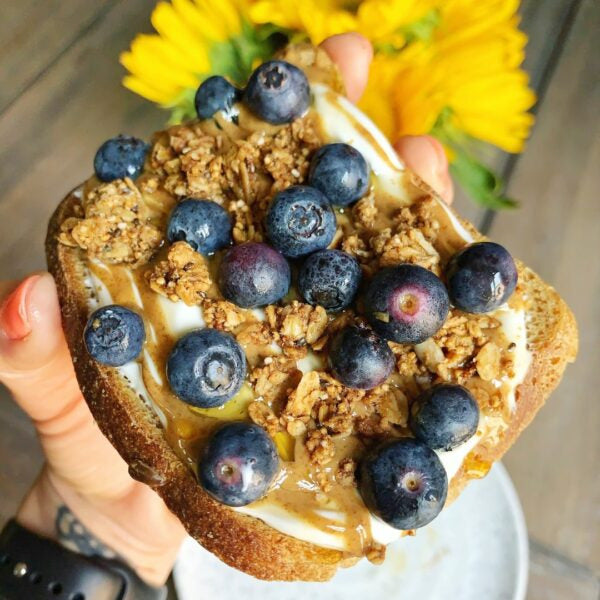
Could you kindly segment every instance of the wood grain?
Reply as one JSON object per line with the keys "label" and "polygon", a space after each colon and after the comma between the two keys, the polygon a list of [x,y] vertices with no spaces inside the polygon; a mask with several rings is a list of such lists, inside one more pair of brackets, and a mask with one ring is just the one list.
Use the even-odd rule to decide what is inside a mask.
{"label": "wood grain", "polygon": [[0,205],[0,223],[11,224],[2,229],[2,246],[0,250],[0,271],[3,277],[14,277],[44,266],[42,245],[33,241],[43,239],[47,221],[53,208],[68,190],[90,175],[95,151],[102,141],[120,132],[146,136],[164,123],[165,114],[123,88],[119,83],[124,71],[118,62],[118,54],[127,47],[135,32],[147,28],[152,4],[144,0],[128,0],[117,4],[82,38],[56,61],[52,68],[47,71],[0,116],[0,187],[2,194]]}
{"label": "wood grain", "polygon": [[17,2],[7,0],[2,3],[0,25],[0,55],[2,59],[2,70],[0,90],[0,112],[13,101],[71,45],[78,39],[115,4],[115,0],[96,2],[92,0],[45,0],[41,2],[34,0],[21,0]]}
{"label": "wood grain", "polygon": [[[569,33],[573,17],[576,13],[581,0],[524,0],[521,4],[519,12],[521,17],[521,29],[527,33],[529,38],[523,67],[530,77],[530,86],[537,93],[538,101],[533,110],[537,111],[543,103],[547,83],[551,77],[562,50],[563,37]],[[476,204],[457,186],[455,204],[458,212],[477,226],[483,233],[487,232],[493,220],[494,213]],[[480,154],[480,159],[504,180],[508,184],[513,167],[519,159],[519,155],[511,155],[487,145]]]}
{"label": "wood grain", "polygon": [[[13,76],[12,67],[19,61],[24,70],[39,70],[37,78],[0,117],[0,135],[4,141],[0,149],[0,278],[7,279],[21,277],[31,270],[45,268],[42,242],[50,214],[65,192],[89,175],[94,152],[101,141],[120,131],[144,135],[161,125],[164,115],[120,86],[123,71],[118,62],[118,53],[126,47],[135,32],[147,30],[152,4],[142,0],[129,0],[125,2],[89,3],[88,9],[104,5],[106,10],[90,24],[90,10],[85,10],[79,0],[42,3],[25,0],[21,3],[3,2],[0,23],[0,38],[3,52],[2,69],[0,73],[0,93],[10,88]],[[32,482],[42,463],[42,454],[33,429],[28,419],[14,404],[5,389],[0,387],[0,524],[14,514],[20,500]],[[75,41],[68,47],[45,40],[45,48],[38,58],[30,56],[29,38],[32,31],[44,32],[46,27],[60,33],[63,26],[71,28]],[[5,37],[13,30],[31,33]]]}
{"label": "wood grain", "polygon": [[0,387],[0,528],[4,522],[15,514],[21,500],[39,471],[43,460],[41,448],[34,431],[28,419],[12,400],[6,389]]}
{"label": "wood grain", "polygon": [[518,213],[498,215],[491,236],[507,245],[514,253],[556,286],[572,308],[580,326],[581,345],[578,361],[567,370],[563,383],[505,459],[522,501],[531,535],[575,560],[600,572],[600,480],[597,475],[600,452],[600,404],[597,400],[600,327],[600,212],[600,176],[600,121],[597,116],[600,105],[600,52],[597,34],[600,16],[597,3],[585,0],[582,6],[538,116],[538,122],[527,151],[516,167],[510,185],[510,192],[523,198],[523,207]]}
{"label": "wood grain", "polygon": [[566,560],[555,552],[533,541],[530,546],[530,567],[527,600],[597,600],[600,596],[600,582],[593,572],[577,564]]}

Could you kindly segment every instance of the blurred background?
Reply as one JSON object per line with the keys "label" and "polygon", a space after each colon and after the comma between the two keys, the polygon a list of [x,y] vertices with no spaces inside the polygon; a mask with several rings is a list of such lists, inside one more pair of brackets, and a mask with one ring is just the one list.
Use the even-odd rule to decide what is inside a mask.
{"label": "blurred background", "polygon": [[[531,564],[528,599],[596,600],[599,596],[600,554],[600,406],[597,381],[600,364],[600,109],[600,3],[596,0],[526,0],[521,4],[522,28],[530,37],[524,67],[538,96],[535,128],[523,154],[509,155],[499,151],[486,155],[487,163],[505,178],[507,195],[522,201],[519,209],[497,213],[477,205],[459,193],[456,209],[554,285],[572,307],[579,323],[581,340],[579,360],[569,367],[562,384],[504,460],[522,501],[530,535]],[[117,58],[138,32],[151,31],[149,16],[155,4],[149,0],[19,0],[0,0],[0,278],[13,279],[44,267],[43,242],[48,216],[65,193],[91,174],[93,155],[102,141],[120,132],[145,137],[164,125],[167,114],[120,86],[124,72]],[[41,466],[41,452],[31,425],[1,389],[0,394],[0,526],[10,517]]]}

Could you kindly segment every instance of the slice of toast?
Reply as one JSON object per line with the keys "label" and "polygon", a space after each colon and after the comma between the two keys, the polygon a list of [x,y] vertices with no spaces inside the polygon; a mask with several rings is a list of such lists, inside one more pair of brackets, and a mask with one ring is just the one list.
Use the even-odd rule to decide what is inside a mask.
{"label": "slice of toast", "polygon": [[[100,428],[128,464],[133,477],[151,486],[179,518],[190,534],[206,548],[230,565],[261,579],[322,581],[330,578],[339,566],[349,566],[357,560],[357,555],[323,547],[281,533],[261,520],[233,510],[215,501],[199,486],[194,472],[181,460],[167,440],[163,424],[155,412],[118,370],[101,365],[89,356],[83,342],[83,332],[91,311],[92,290],[89,285],[89,257],[81,247],[59,242],[65,220],[81,217],[81,189],[69,194],[59,205],[50,222],[46,244],[48,266],[57,283],[65,332],[82,392]],[[533,418],[558,383],[567,364],[575,358],[577,347],[577,330],[573,315],[555,290],[529,269],[519,264],[519,292],[526,301],[527,346],[531,359],[527,372],[515,391],[514,408],[500,434],[475,445],[450,482],[448,501],[453,501],[470,479],[482,476],[493,462],[499,459]],[[330,86],[339,88],[339,79],[324,56],[309,47],[286,52],[285,58],[300,64],[309,74],[311,82],[326,81]],[[440,203],[433,191],[416,176],[405,171],[404,194],[415,203],[431,198]],[[476,239],[482,239],[472,226],[454,217]]]}

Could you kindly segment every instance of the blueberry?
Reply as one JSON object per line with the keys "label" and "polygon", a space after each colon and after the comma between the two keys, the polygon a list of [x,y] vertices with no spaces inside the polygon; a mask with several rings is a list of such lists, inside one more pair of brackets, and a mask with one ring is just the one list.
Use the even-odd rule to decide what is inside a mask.
{"label": "blueberry", "polygon": [[320,305],[327,310],[334,311],[342,310],[351,304],[356,294],[361,280],[362,272],[358,262],[350,255],[342,251],[329,249],[316,252],[307,257],[298,272],[298,289],[300,294],[306,302],[312,305]]}
{"label": "blueberry", "polygon": [[449,310],[449,301],[447,292],[441,280],[433,273],[419,266],[410,264],[402,264],[382,269],[374,276],[366,292],[364,303],[367,318],[377,333],[390,340],[400,343],[416,344],[422,342],[437,332],[444,322]]}
{"label": "blueberry", "polygon": [[104,142],[97,151],[94,160],[94,167],[96,175],[100,180],[107,182],[117,179],[128,177],[134,179],[142,172],[145,160],[149,147],[143,140],[133,137],[119,135]]}
{"label": "blueberry", "polygon": [[447,496],[448,482],[446,472],[436,453],[423,443],[409,438],[402,438],[373,448],[362,460],[359,471],[359,489],[365,503],[376,516],[396,529],[405,530],[414,529],[424,526],[434,519],[443,508]]}
{"label": "blueberry", "polygon": [[414,435],[432,449],[449,451],[471,438],[477,430],[479,419],[479,407],[470,392],[462,386],[453,384],[439,384],[423,392],[413,403],[410,410],[409,425]]}
{"label": "blueberry", "polygon": [[274,443],[264,430],[257,425],[239,422],[232,422],[217,430],[206,446],[199,460],[198,471],[199,482],[206,491],[218,501],[226,505],[237,507],[244,506],[259,499],[265,495],[279,469],[279,460]]}
{"label": "blueberry", "polygon": [[215,202],[208,200],[187,198],[178,203],[171,213],[167,227],[167,237],[170,242],[185,241],[195,250],[204,255],[208,255],[230,244],[232,227],[230,216],[225,209]]}
{"label": "blueberry", "polygon": [[278,193],[271,204],[266,219],[266,229],[272,245],[284,255],[293,258],[300,257],[325,248],[330,244],[334,236],[336,228],[336,220],[335,215],[326,197],[313,187],[299,185],[290,187]]}
{"label": "blueberry", "polygon": [[492,242],[480,242],[469,245],[454,255],[447,266],[446,272],[449,294],[453,304],[458,308],[466,312],[475,313],[484,313],[494,310],[507,301],[515,289],[518,277],[516,267],[513,259],[509,252],[502,246]]}
{"label": "blueberry", "polygon": [[344,385],[348,387],[362,389],[371,389],[381,384],[388,378],[392,371],[395,363],[394,356],[388,344],[371,330],[367,328],[354,326],[348,326],[336,334],[331,343],[329,354],[329,362],[334,376]]}
{"label": "blueberry", "polygon": [[213,329],[207,328],[188,333],[177,341],[168,358],[166,369],[167,378],[174,393],[184,402],[200,408],[211,408],[223,405],[238,392],[245,378],[246,372],[246,359],[242,349],[232,336]]}
{"label": "blueberry", "polygon": [[243,308],[257,307],[275,303],[287,294],[290,286],[291,276],[289,264],[281,254],[266,244],[254,242],[248,242],[233,247],[226,254],[221,263],[219,271],[219,285],[221,292],[226,299]]}
{"label": "blueberry", "polygon": [[315,154],[311,162],[308,179],[309,184],[318,189],[335,205],[346,206],[356,201],[367,193],[369,186],[369,167],[361,153],[353,147],[344,143],[333,143],[321,147]]}
{"label": "blueberry", "polygon": [[145,331],[142,318],[136,313],[120,305],[110,305],[98,309],[91,314],[84,331],[84,343],[89,354],[100,363],[110,366],[120,366],[134,359],[140,354],[145,338]]}
{"label": "blueberry", "polygon": [[274,124],[288,123],[301,116],[307,111],[310,100],[310,92],[308,80],[303,72],[295,66],[287,62],[279,60],[273,60],[260,65],[251,75],[244,93],[246,105],[259,117],[265,121]]}
{"label": "blueberry", "polygon": [[219,76],[211,76],[202,82],[197,91],[195,97],[195,106],[199,119],[206,119],[211,118],[216,112],[223,111],[230,118],[234,116],[233,105],[241,99],[242,92],[235,87],[223,77]]}

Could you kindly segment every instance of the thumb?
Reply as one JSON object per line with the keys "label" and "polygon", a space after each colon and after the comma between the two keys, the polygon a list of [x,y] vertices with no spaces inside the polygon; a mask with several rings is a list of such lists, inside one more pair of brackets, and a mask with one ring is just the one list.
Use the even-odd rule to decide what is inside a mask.
{"label": "thumb", "polygon": [[399,138],[394,147],[407,166],[416,173],[442,197],[449,204],[453,201],[453,186],[448,170],[448,162],[444,148],[438,140],[428,135],[420,136],[406,136]]}
{"label": "thumb", "polygon": [[6,296],[0,307],[0,381],[8,387],[24,410],[36,421],[45,421],[52,418],[80,396],[70,356],[61,325],[61,315],[55,285],[50,273],[30,275]]}

